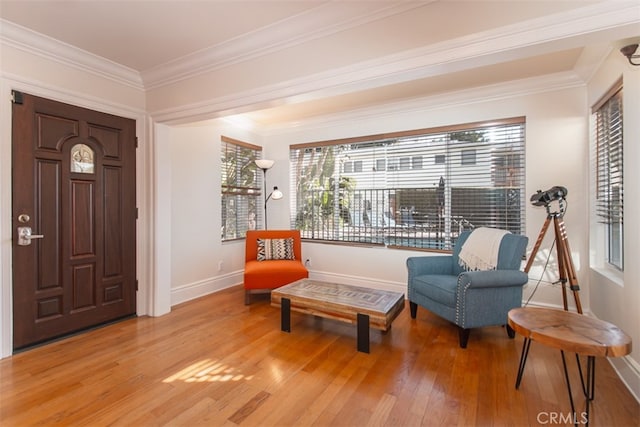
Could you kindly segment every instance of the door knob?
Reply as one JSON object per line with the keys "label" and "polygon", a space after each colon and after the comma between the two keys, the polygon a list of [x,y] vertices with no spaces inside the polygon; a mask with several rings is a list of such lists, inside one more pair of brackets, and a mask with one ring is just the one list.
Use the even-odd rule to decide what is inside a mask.
{"label": "door knob", "polygon": [[32,234],[31,227],[18,227],[18,245],[25,246],[30,245],[32,239],[39,239],[44,238],[44,235],[38,235]]}

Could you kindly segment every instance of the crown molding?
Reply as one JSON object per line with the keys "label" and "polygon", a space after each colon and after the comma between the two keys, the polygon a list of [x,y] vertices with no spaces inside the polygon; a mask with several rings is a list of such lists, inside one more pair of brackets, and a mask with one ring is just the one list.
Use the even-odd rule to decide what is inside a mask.
{"label": "crown molding", "polygon": [[[579,46],[577,39],[608,31],[617,38],[637,35],[637,26],[640,21],[640,5],[635,2],[615,2],[613,11],[611,2],[602,2],[582,8],[459,38],[332,70],[205,101],[156,112],[153,116],[162,121],[219,117],[223,114],[243,113],[250,109],[271,107],[276,102],[291,102],[343,94],[382,86],[519,58],[526,56]],[[247,59],[252,55],[265,54],[306,40],[299,34],[307,34],[307,38],[314,38],[405,11],[416,6],[417,2],[402,2],[365,16],[333,16],[329,8],[320,7],[289,19],[286,26],[276,25],[231,42],[217,53],[212,49],[187,57],[189,67],[199,68],[195,73]],[[142,90],[146,89],[140,74],[136,71],[7,21],[0,19],[0,43]]]}
{"label": "crown molding", "polygon": [[168,85],[209,72],[307,42],[405,12],[435,1],[431,0],[426,2],[413,2],[381,3],[379,8],[367,14],[363,15],[358,8],[338,10],[329,2],[232,40],[197,51],[148,70],[142,71],[141,75],[147,89],[153,89]]}
{"label": "crown molding", "polygon": [[[505,60],[524,56],[516,51],[524,47],[542,54],[552,49],[546,43],[556,42],[555,49],[576,47],[576,43],[573,38],[603,31],[624,28],[619,34],[632,35],[640,21],[640,6],[635,2],[616,2],[614,11],[611,3],[603,2],[582,8],[543,17],[486,31],[364,62],[328,72],[325,76],[318,75],[308,77],[314,81],[333,77],[333,84],[338,85],[368,78],[377,78],[410,69],[419,70],[439,64],[449,64],[456,61],[478,59],[490,54],[502,53]],[[288,25],[272,25],[241,38],[191,54],[151,70],[142,73],[146,88],[151,89],[171,84],[301,43],[418,7],[419,3],[411,2],[381,9],[367,16],[336,16],[335,11],[325,5],[284,21]],[[396,82],[414,78],[407,74],[407,79],[401,79]],[[416,77],[424,77],[429,74],[423,74]]]}
{"label": "crown molding", "polygon": [[230,114],[239,114],[247,111],[272,107],[277,103],[292,103],[340,95],[472,68],[581,46],[580,38],[604,31],[612,31],[615,38],[635,31],[640,20],[640,5],[633,3],[616,3],[617,7],[614,11],[607,2],[597,4],[567,13],[558,14],[463,37],[328,71],[273,84],[196,103],[152,112],[154,119],[163,122],[186,123],[190,117],[196,120],[204,120]]}
{"label": "crown molding", "polygon": [[338,95],[350,92],[458,71],[583,46],[582,37],[589,37],[604,31],[611,31],[611,39],[634,35],[640,23],[640,3],[615,3],[619,6],[614,10],[605,2],[567,13],[558,14],[454,39],[337,69],[287,82],[282,85],[292,92],[311,94],[314,90],[323,91],[324,95]]}
{"label": "crown molding", "polygon": [[121,84],[140,90],[144,90],[140,74],[134,70],[68,44],[0,18],[0,44],[18,49],[27,53],[102,77]]}
{"label": "crown molding", "polygon": [[451,108],[538,94],[585,86],[586,84],[577,73],[570,71],[488,85],[457,91],[392,102],[372,107],[366,107],[346,112],[318,116],[294,122],[281,124],[255,126],[265,136],[271,136],[301,129],[325,128],[328,122],[335,126],[350,125],[357,121],[370,120],[386,120],[390,118],[397,117],[400,111],[403,115],[407,114]]}
{"label": "crown molding", "polygon": [[147,112],[143,108],[139,108],[117,102],[107,100],[103,98],[90,95],[84,92],[73,91],[67,88],[62,89],[47,83],[4,71],[0,71],[0,77],[10,83],[11,89],[27,92],[32,95],[43,97],[89,109],[139,120],[148,116]]}
{"label": "crown molding", "polygon": [[[403,114],[448,108],[531,95],[585,86],[586,84],[576,72],[567,71],[553,74],[499,83],[457,91],[390,102],[372,107],[364,107],[346,111],[312,117],[294,122],[272,124],[274,125],[253,123],[252,128],[264,136],[274,135],[302,129],[325,128],[328,121],[337,126],[341,124],[349,125],[357,121],[368,120],[379,120],[397,116],[400,110]],[[186,124],[218,118],[242,112],[237,111],[225,110],[225,101],[221,100],[221,114],[212,116],[207,112],[208,105],[195,105],[189,111],[174,109],[151,115],[154,121],[172,124]]]}

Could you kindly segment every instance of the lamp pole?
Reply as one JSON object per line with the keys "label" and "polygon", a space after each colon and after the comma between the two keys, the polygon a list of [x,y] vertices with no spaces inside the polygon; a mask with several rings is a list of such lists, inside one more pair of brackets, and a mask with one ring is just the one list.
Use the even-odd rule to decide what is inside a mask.
{"label": "lamp pole", "polygon": [[267,196],[266,177],[266,173],[267,169],[263,169],[263,188],[264,194],[263,192],[264,198],[264,228],[266,231],[267,227],[267,203],[269,196]]}
{"label": "lamp pole", "polygon": [[[267,210],[267,203],[269,199],[278,200],[282,198],[283,198],[283,193],[279,190],[277,186],[274,186],[273,189],[265,199],[264,209],[265,211],[265,231],[267,228],[267,222],[266,218],[267,218],[266,214]],[[266,191],[265,189],[265,193],[266,195]],[[266,189],[266,184],[265,187]]]}
{"label": "lamp pole", "polygon": [[261,159],[256,159],[255,163],[263,172],[263,188],[264,194],[263,192],[264,202],[264,229],[267,230],[267,202],[271,194],[267,195],[266,176],[267,170],[273,166],[274,162],[273,160]]}

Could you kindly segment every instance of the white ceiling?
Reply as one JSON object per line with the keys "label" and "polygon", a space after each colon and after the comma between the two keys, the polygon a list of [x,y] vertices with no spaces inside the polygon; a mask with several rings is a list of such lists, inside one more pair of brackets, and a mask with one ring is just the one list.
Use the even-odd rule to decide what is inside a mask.
{"label": "white ceiling", "polygon": [[[243,58],[271,55],[279,61],[291,46],[318,46],[287,60],[290,67],[310,75],[332,75],[332,82],[322,87],[317,85],[289,94],[283,89],[270,100],[266,109],[264,102],[243,108],[252,119],[264,125],[286,123],[343,111],[561,73],[574,73],[582,78],[601,60],[606,49],[630,36],[640,38],[640,15],[625,19],[615,14],[617,7],[639,14],[636,1],[610,0],[530,1],[442,0],[438,1],[340,0],[331,1],[309,0],[272,1],[268,0],[85,0],[0,0],[0,18],[122,65],[139,75],[145,88],[155,87],[180,78],[195,66],[222,67],[231,62],[242,62]],[[604,17],[602,26],[594,22],[600,13]],[[280,75],[283,86],[290,80],[290,76]],[[385,72],[375,73],[376,68],[384,67]],[[324,48],[330,46],[330,56]]]}

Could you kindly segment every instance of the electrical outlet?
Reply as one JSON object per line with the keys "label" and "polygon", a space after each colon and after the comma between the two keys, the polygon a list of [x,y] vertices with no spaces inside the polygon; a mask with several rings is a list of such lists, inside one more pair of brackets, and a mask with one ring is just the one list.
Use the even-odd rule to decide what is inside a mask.
{"label": "electrical outlet", "polygon": [[218,270],[219,272],[223,271],[224,265],[224,263],[221,259],[218,264]]}
{"label": "electrical outlet", "polygon": [[311,262],[309,258],[307,258],[304,264],[306,266],[304,267],[309,267],[311,266]]}

